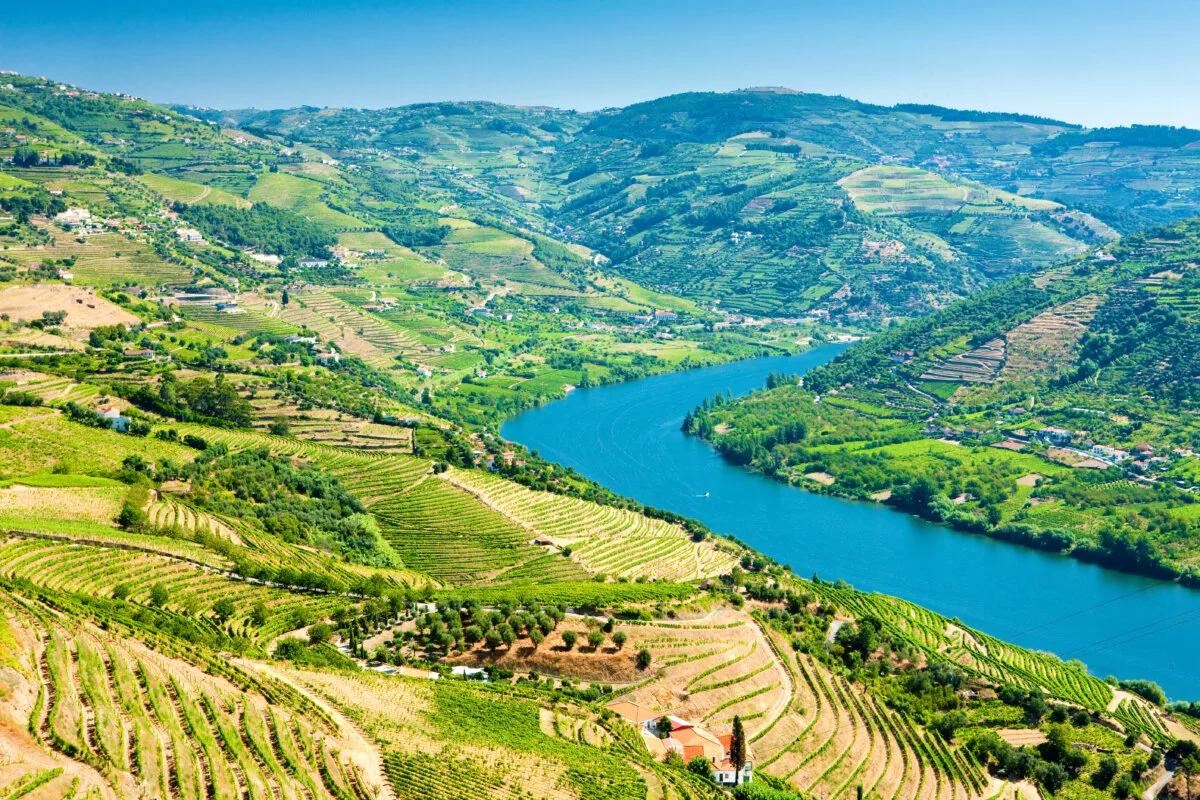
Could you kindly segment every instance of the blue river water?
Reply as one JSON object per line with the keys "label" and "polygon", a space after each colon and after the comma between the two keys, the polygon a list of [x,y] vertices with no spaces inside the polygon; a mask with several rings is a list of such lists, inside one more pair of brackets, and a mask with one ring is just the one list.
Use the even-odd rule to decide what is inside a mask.
{"label": "blue river water", "polygon": [[685,413],[716,392],[741,395],[763,386],[770,372],[800,373],[833,358],[845,345],[829,345],[795,356],[767,357],[573,392],[566,398],[508,420],[501,434],[624,495],[701,520],[716,532],[733,535],[803,575],[845,580],[860,589],[887,593],[908,599],[1010,642],[1084,661],[1095,675],[1153,679],[1174,699],[1200,699],[1200,591],[1122,573],[931,524],[877,504],[849,501],[803,491],[727,463],[707,444],[680,431]]}

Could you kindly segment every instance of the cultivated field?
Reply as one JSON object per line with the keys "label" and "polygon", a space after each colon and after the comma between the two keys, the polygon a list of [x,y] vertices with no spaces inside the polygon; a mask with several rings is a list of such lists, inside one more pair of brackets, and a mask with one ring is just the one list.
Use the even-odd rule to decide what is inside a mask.
{"label": "cultivated field", "polygon": [[727,572],[736,560],[735,556],[718,548],[712,541],[694,543],[683,528],[632,512],[550,493],[533,491],[512,482],[478,471],[452,470],[442,474],[444,478],[481,499],[486,504],[528,531],[538,544],[551,546],[591,573],[617,577],[639,577],[688,580],[710,577]]}

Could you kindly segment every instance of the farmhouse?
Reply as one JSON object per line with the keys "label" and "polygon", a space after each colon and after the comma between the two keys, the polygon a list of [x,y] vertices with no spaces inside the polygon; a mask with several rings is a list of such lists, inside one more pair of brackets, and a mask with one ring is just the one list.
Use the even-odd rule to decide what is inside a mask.
{"label": "farmhouse", "polygon": [[245,251],[247,256],[256,262],[265,264],[269,266],[279,266],[282,262],[282,257],[274,254],[266,254],[249,251]]}
{"label": "farmhouse", "polygon": [[1060,445],[1069,443],[1071,436],[1071,432],[1063,428],[1048,426],[1038,430],[1036,434],[1038,438],[1050,443]]}
{"label": "farmhouse", "polygon": [[1091,449],[1091,453],[1097,458],[1115,463],[1119,463],[1128,459],[1130,455],[1127,451],[1100,444],[1094,444]]}
{"label": "farmhouse", "polygon": [[299,260],[299,267],[307,269],[322,269],[328,266],[329,261],[324,259],[308,258]]}
{"label": "farmhouse", "polygon": [[[670,753],[676,753],[687,763],[696,758],[702,758],[709,762],[713,780],[720,784],[729,785],[753,782],[753,766],[748,757],[739,774],[730,758],[731,734],[716,735],[707,729],[675,716],[657,714],[646,708],[630,702],[619,702],[610,706],[611,710],[634,725],[638,730],[651,753],[658,758],[664,758]],[[663,735],[663,720],[670,722],[670,731]]]}
{"label": "farmhouse", "polygon": [[121,414],[119,410],[111,406],[106,406],[96,410],[96,413],[104,419],[112,430],[123,432],[128,429],[129,422],[129,418]]}
{"label": "farmhouse", "polygon": [[178,228],[175,232],[178,239],[184,243],[190,243],[203,244],[204,240],[203,236],[198,230],[190,228]]}
{"label": "farmhouse", "polygon": [[91,220],[91,214],[86,208],[76,207],[72,207],[56,215],[53,219],[66,228],[74,228],[87,225]]}

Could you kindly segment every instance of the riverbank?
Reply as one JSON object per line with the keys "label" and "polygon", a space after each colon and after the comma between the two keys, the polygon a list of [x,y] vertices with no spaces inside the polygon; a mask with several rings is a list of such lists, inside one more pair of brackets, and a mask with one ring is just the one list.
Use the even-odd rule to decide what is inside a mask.
{"label": "riverbank", "polygon": [[914,497],[911,486],[906,484],[847,489],[839,483],[836,476],[823,472],[804,473],[801,483],[779,470],[772,470],[757,462],[741,463],[721,447],[720,439],[701,435],[693,429],[685,431],[714,448],[733,465],[803,491],[835,497],[849,501],[876,503],[929,522],[942,525],[958,532],[982,536],[1048,553],[1063,555],[1080,561],[1127,574],[1177,583],[1190,588],[1200,588],[1200,575],[1156,559],[1151,554],[1138,552],[1115,537],[1101,543],[1085,541],[1061,529],[1042,529],[1016,523],[990,524],[984,516],[958,510],[963,503],[944,496],[928,498]]}
{"label": "riverbank", "polygon": [[801,574],[843,579],[859,588],[899,596],[1020,645],[1083,660],[1094,673],[1138,676],[1156,680],[1174,697],[1190,696],[1200,684],[1200,641],[1177,634],[1200,619],[1200,593],[1181,586],[1110,571],[1069,558],[978,536],[967,536],[875,503],[851,502],[827,495],[805,492],[729,464],[708,445],[679,430],[686,412],[718,392],[738,396],[761,387],[770,373],[800,373],[833,358],[845,348],[834,344],[794,356],[756,359],[571,393],[567,398],[510,419],[502,426],[503,435],[623,496],[697,520],[720,534],[731,536]]}

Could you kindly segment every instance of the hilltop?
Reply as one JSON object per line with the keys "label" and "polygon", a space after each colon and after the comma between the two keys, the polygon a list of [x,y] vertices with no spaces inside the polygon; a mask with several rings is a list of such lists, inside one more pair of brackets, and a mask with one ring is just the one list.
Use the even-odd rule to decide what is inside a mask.
{"label": "hilltop", "polygon": [[266,112],[209,112],[206,116],[315,144],[347,160],[410,176],[448,191],[462,204],[480,206],[558,237],[584,244],[607,259],[609,269],[641,283],[735,313],[836,320],[870,326],[888,317],[921,314],[1008,276],[1041,268],[1140,228],[1182,219],[1200,211],[1200,172],[1196,131],[1148,126],[1098,130],[1028,115],[957,110],[925,105],[878,106],[815,93],[748,90],[728,93],[688,93],[590,114],[478,102],[429,104],[378,110],[301,108]]}

